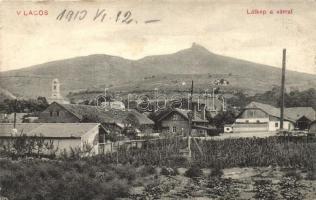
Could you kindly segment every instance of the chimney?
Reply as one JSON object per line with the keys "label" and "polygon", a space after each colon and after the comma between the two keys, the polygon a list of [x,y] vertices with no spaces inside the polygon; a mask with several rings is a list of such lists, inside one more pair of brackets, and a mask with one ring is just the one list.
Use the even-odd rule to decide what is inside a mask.
{"label": "chimney", "polygon": [[205,114],[206,110],[206,105],[205,104],[201,104],[201,119],[204,120],[205,120],[206,116],[206,112]]}

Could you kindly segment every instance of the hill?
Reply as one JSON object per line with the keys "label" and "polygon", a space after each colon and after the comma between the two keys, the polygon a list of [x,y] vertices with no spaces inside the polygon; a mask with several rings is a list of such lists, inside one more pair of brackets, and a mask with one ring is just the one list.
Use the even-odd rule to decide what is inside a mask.
{"label": "hill", "polygon": [[[107,87],[117,90],[131,91],[138,90],[152,90],[156,87],[165,90],[171,90],[189,86],[182,86],[181,82],[188,82],[193,79],[198,87],[202,89],[209,89],[215,79],[226,78],[230,84],[226,88],[235,89],[242,89],[249,93],[262,92],[271,89],[273,85],[279,85],[281,70],[275,67],[255,63],[215,54],[209,51],[204,47],[194,43],[190,48],[182,50],[172,54],[164,55],[149,56],[138,60],[131,60],[115,56],[97,54],[61,60],[40,64],[17,70],[14,70],[0,73],[1,87],[14,95],[26,97],[50,96],[51,86],[51,82],[53,78],[58,78],[62,84],[61,87],[64,97],[71,91],[75,91],[88,89],[99,89]],[[294,87],[298,89],[316,88],[316,75],[302,73],[291,71],[287,71],[287,87]]]}

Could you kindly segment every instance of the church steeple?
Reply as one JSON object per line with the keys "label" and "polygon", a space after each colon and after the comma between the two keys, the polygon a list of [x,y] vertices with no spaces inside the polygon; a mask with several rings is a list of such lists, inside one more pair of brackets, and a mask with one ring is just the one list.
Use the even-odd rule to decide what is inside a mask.
{"label": "church steeple", "polygon": [[52,98],[56,98],[57,99],[61,98],[60,91],[60,84],[58,79],[56,77],[54,80],[53,78],[52,85]]}
{"label": "church steeple", "polygon": [[51,87],[51,92],[52,90],[51,97],[47,100],[49,100],[49,103],[56,102],[61,103],[63,104],[68,103],[70,102],[66,101],[65,100],[62,96],[60,92],[60,83],[58,79],[56,78],[54,79],[53,79]]}

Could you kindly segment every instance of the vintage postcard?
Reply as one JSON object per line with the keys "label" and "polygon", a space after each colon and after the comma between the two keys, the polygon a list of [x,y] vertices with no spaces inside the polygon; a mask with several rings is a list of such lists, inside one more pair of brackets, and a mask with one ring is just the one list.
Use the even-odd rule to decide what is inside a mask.
{"label": "vintage postcard", "polygon": [[0,200],[57,200],[61,199],[90,200],[127,199],[205,199],[316,200],[316,0],[121,0],[78,1],[30,0],[0,0]]}

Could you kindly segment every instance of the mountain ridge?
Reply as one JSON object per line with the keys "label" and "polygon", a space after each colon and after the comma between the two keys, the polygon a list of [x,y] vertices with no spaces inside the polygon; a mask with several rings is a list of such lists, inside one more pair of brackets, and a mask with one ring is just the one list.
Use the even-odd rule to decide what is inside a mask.
{"label": "mountain ridge", "polygon": [[[9,91],[15,95],[28,97],[45,96],[50,96],[50,92],[51,82],[53,78],[58,78],[62,84],[62,92],[65,96],[69,91],[91,88],[100,88],[124,85],[128,84],[132,88],[125,88],[125,90],[133,90],[136,86],[140,89],[154,87],[154,83],[149,81],[155,79],[146,79],[146,77],[159,77],[163,79],[163,74],[167,74],[179,75],[179,80],[185,74],[197,75],[206,75],[200,85],[209,85],[213,81],[212,74],[231,74],[237,76],[231,79],[232,87],[249,90],[260,91],[271,89],[272,86],[279,83],[281,69],[276,67],[216,54],[211,52],[200,44],[193,43],[191,47],[170,54],[146,56],[136,60],[128,59],[118,56],[103,54],[94,54],[47,62],[20,69],[0,72],[1,82],[1,87]],[[300,90],[309,87],[316,87],[316,75],[306,73],[287,70],[287,83],[295,88],[297,84]],[[252,86],[247,85],[249,81],[253,82]],[[157,81],[163,82],[163,80],[154,80]],[[267,79],[269,83],[264,83]],[[142,83],[147,85],[142,87]]]}

